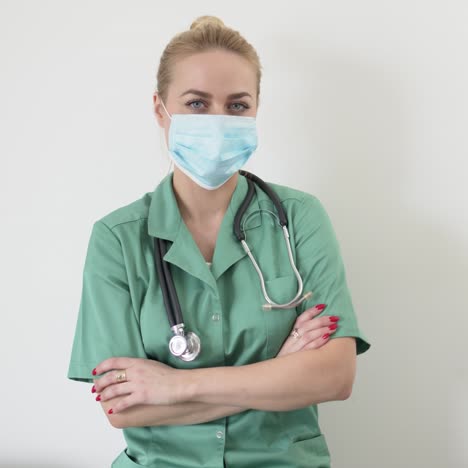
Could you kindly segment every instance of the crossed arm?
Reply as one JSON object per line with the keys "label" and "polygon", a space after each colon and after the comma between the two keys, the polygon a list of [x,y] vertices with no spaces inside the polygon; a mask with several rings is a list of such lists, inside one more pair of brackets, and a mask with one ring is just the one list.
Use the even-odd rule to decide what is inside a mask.
{"label": "crossed arm", "polygon": [[241,366],[204,368],[187,370],[185,402],[171,405],[136,405],[113,415],[108,415],[107,411],[124,395],[100,403],[112,426],[119,428],[141,426],[198,424],[252,409],[267,411],[286,411],[324,402],[347,399],[351,395],[356,369],[356,346],[354,337],[341,337],[330,340],[326,345],[316,349],[303,350],[257,363]]}

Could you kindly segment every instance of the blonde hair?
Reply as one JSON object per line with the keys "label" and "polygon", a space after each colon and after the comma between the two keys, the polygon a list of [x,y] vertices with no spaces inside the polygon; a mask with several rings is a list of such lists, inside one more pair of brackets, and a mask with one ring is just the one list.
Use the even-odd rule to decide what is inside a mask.
{"label": "blonde hair", "polygon": [[236,53],[247,60],[255,69],[257,81],[257,103],[259,99],[261,75],[261,66],[259,58],[253,46],[242,37],[239,32],[228,27],[218,17],[205,15],[197,18],[192,23],[189,30],[183,32],[176,35],[168,44],[164,50],[162,55],[157,73],[157,84],[156,89],[164,103],[168,95],[168,89],[172,79],[172,70],[175,63],[181,59],[200,52],[215,49],[220,49]]}

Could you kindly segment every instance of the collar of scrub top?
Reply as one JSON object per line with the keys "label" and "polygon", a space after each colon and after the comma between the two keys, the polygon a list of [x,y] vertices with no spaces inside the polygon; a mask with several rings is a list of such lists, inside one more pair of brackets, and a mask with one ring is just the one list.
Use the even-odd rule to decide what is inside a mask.
{"label": "collar of scrub top", "polygon": [[[217,288],[216,281],[225,271],[247,254],[233,233],[234,218],[248,191],[248,183],[246,178],[239,173],[236,186],[218,233],[217,242],[211,268],[208,267],[191,234],[182,220],[172,186],[173,172],[170,172],[158,185],[153,193],[149,208],[148,221],[148,235],[168,240],[172,242],[163,258],[206,283],[216,292]],[[261,227],[263,214],[260,210],[259,199],[263,194],[260,189],[255,188],[255,193],[248,207],[244,216],[257,212],[257,214],[250,217],[244,228],[247,231]]]}

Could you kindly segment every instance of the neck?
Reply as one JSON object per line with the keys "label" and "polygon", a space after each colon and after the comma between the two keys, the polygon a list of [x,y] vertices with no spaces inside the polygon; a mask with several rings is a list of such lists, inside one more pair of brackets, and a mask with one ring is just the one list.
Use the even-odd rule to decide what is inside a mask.
{"label": "neck", "polygon": [[228,207],[233,193],[236,187],[239,174],[235,173],[227,182],[217,189],[213,190],[207,190],[201,187],[192,180],[176,167],[174,167],[173,182],[174,193],[183,219],[188,223],[205,225],[222,219]]}

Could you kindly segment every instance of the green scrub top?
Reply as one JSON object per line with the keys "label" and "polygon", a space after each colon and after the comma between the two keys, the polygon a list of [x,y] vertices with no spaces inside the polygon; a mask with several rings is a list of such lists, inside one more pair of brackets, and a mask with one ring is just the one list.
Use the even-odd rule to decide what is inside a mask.
{"label": "green scrub top", "polygon": [[[287,338],[298,315],[319,302],[328,305],[321,314],[340,316],[339,327],[330,339],[347,336],[356,337],[356,354],[369,350],[370,343],[359,327],[346,281],[343,261],[331,222],[319,199],[313,195],[278,184],[271,183],[287,213],[293,255],[304,282],[304,292],[312,291],[314,296],[295,308],[266,310],[261,307],[265,302],[254,266],[233,233],[234,217],[247,192],[247,180],[240,175],[219,231],[211,267],[206,262],[181,217],[172,186],[173,173],[169,173],[155,188],[134,202],[110,212],[93,224],[84,266],[82,293],[67,377],[72,380],[93,383],[92,369],[108,357],[121,356],[153,359],[176,368],[185,369],[244,365],[274,358]],[[289,467],[330,468],[330,455],[325,437],[319,426],[317,404],[291,411],[262,411],[253,409],[200,424],[135,427],[122,428],[127,446],[112,463],[112,468],[150,467],[179,468],[218,468],[229,467],[284,468]],[[244,217],[254,212],[245,225],[247,242],[263,273],[268,294],[276,302],[287,303],[297,292],[297,280],[291,268],[282,230],[271,215],[262,210],[276,211],[268,196],[256,186],[255,194]],[[153,236],[169,240],[170,247],[164,258],[170,264],[187,331],[193,331],[201,338],[201,352],[194,361],[184,362],[169,353],[168,342],[172,338],[155,267],[153,253]]]}

